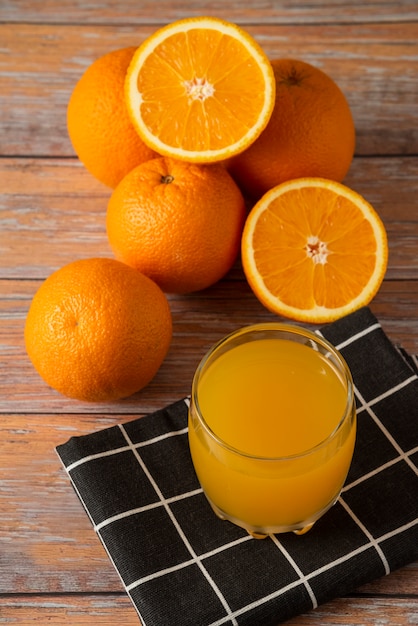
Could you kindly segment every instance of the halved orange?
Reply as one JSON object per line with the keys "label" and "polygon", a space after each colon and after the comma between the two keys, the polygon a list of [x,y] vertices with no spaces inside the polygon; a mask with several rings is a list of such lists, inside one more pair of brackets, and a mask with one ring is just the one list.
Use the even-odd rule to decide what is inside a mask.
{"label": "halved orange", "polygon": [[253,291],[265,307],[279,315],[308,323],[324,323],[332,321],[368,304],[377,292],[385,275],[388,257],[388,248],[386,231],[383,223],[376,211],[363,197],[343,184],[320,178],[302,178],[285,182],[267,192],[249,212],[242,236],[242,259],[245,275]]}
{"label": "halved orange", "polygon": [[273,110],[275,98],[275,81],[271,64],[259,44],[245,31],[236,25],[214,17],[195,17],[176,21],[156,31],[141,44],[134,55],[126,75],[125,96],[128,110],[133,123],[144,142],[159,154],[193,162],[212,162],[225,159],[244,150],[256,139],[267,124]]}

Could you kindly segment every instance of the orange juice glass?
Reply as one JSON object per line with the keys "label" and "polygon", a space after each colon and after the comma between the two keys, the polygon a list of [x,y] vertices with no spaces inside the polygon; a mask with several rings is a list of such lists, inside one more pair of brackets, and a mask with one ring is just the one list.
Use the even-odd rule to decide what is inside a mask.
{"label": "orange juice glass", "polygon": [[195,470],[206,497],[217,515],[242,527],[257,538],[270,534],[290,531],[304,533],[336,502],[346,478],[351,461],[355,442],[356,420],[352,378],[348,366],[338,351],[322,337],[297,325],[274,323],[265,323],[242,328],[225,337],[209,351],[198,366],[193,381],[189,413],[189,444]]}

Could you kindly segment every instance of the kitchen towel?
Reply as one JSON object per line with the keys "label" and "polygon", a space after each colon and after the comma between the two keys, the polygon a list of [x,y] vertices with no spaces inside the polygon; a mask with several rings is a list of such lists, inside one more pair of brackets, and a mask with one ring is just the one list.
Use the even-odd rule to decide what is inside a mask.
{"label": "kitchen towel", "polygon": [[187,433],[188,398],[182,399],[152,414],[90,434],[73,438],[56,448],[62,463],[144,626],[274,626],[298,614],[304,613],[333,598],[342,596],[362,585],[418,558],[418,379],[417,358],[392,344],[369,308],[365,307],[317,331],[339,349],[350,367],[354,379],[358,419],[358,431],[354,457],[345,486],[337,502],[306,535],[280,534],[259,541],[229,522],[219,520],[208,504],[196,478],[189,453]]}

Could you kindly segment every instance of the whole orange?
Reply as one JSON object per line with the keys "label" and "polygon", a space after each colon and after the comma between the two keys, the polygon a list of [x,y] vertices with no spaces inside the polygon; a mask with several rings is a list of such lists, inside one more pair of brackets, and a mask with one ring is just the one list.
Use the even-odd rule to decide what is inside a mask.
{"label": "whole orange", "polygon": [[132,170],[113,191],[108,205],[106,226],[109,242],[117,258],[152,278],[167,293],[185,293],[202,290],[216,282],[231,268],[239,252],[241,235],[246,215],[244,197],[223,165],[200,165],[174,160],[168,157],[162,157],[147,162]]}
{"label": "whole orange", "polygon": [[35,368],[46,383],[63,394],[76,399],[86,401],[111,401],[128,396],[138,391],[151,381],[165,357],[170,345],[172,334],[171,314],[167,298],[152,280],[117,260],[102,258],[91,258],[72,262],[51,274],[35,294],[28,313],[25,326],[25,342],[27,352]]}
{"label": "whole orange", "polygon": [[276,99],[273,113],[267,126],[255,142],[244,152],[232,159],[229,170],[242,189],[251,196],[257,198],[273,187],[285,181],[301,177],[321,177],[340,182],[345,178],[352,161],[355,145],[355,128],[350,107],[344,95],[332,78],[318,68],[300,60],[288,59],[278,59],[271,61],[276,81]]}
{"label": "whole orange", "polygon": [[93,176],[105,184],[113,188],[134,167],[143,162],[156,156],[155,152],[144,143],[137,133],[131,121],[125,104],[124,91],[125,74],[136,48],[129,47],[112,51],[97,59],[89,66],[76,85],[69,100],[67,111],[67,129],[74,149],[80,160]]}

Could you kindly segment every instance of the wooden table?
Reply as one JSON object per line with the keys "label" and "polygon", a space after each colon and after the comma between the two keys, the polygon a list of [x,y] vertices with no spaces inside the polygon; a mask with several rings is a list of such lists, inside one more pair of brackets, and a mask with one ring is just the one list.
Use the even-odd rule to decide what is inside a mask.
{"label": "wooden table", "polygon": [[[66,105],[77,78],[93,60],[112,49],[137,44],[162,24],[181,17],[203,14],[217,15],[242,24],[261,44],[270,57],[297,57],[318,66],[335,78],[351,104],[357,130],[356,156],[345,182],[364,195],[376,208],[388,229],[390,257],[386,278],[371,307],[391,339],[418,355],[418,8],[415,0],[352,3],[339,1],[263,2],[246,0],[221,2],[162,0],[158,2],[81,0],[2,0],[0,8],[0,223],[0,297],[1,301],[0,374],[1,445],[0,456],[0,623],[79,624],[138,624],[137,617],[58,460],[53,448],[73,435],[87,433],[145,414],[189,394],[193,371],[206,349],[218,338],[241,325],[275,318],[257,302],[245,281],[239,262],[223,281],[204,292],[170,299],[174,322],[174,336],[170,353],[153,382],[141,393],[115,405],[90,405],[66,399],[44,385],[24,353],[23,328],[30,301],[42,281],[55,269],[75,259],[93,256],[112,256],[106,240],[104,218],[110,190],[93,179],[75,158],[66,130]],[[418,624],[418,562],[289,622],[292,626],[361,624],[365,626]]]}

